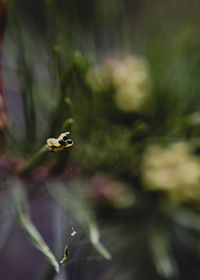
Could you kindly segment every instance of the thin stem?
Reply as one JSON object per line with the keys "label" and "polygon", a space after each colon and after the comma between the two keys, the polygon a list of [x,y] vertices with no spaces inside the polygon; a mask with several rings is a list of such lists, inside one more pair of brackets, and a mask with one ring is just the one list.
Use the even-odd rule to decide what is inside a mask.
{"label": "thin stem", "polygon": [[30,158],[30,159],[22,168],[19,173],[23,178],[25,176],[33,170],[35,166],[43,160],[47,154],[49,150],[48,145],[45,144],[38,152],[34,154],[32,158]]}

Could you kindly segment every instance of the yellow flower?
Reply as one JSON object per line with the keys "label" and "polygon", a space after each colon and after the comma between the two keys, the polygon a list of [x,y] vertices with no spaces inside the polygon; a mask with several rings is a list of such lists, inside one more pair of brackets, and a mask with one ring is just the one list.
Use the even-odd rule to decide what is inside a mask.
{"label": "yellow flower", "polygon": [[147,63],[142,57],[130,55],[126,55],[128,56],[110,58],[105,61],[106,68],[108,73],[114,84],[119,86],[130,83],[134,84],[136,83],[140,83],[144,82],[147,78],[148,74],[148,67]]}
{"label": "yellow flower", "polygon": [[200,160],[198,156],[193,155],[187,143],[185,142],[179,142],[170,145],[169,147],[165,148],[155,144],[149,146],[146,150],[144,154],[142,165],[142,176],[143,182],[145,187],[151,190],[161,190],[166,191],[168,196],[170,199],[182,201],[189,200],[193,200],[200,199]]}
{"label": "yellow flower", "polygon": [[109,78],[106,72],[104,65],[96,65],[92,67],[91,67],[87,74],[87,77],[86,77],[88,85],[90,86],[93,91],[98,92],[99,92],[107,88],[109,84]]}
{"label": "yellow flower", "polygon": [[152,82],[150,78],[148,66],[146,61],[142,57],[130,55],[127,56],[107,58],[102,65],[92,67],[88,73],[87,78],[88,83],[93,91],[101,91],[107,88],[111,84],[115,89],[115,93],[114,100],[117,106],[121,111],[128,112],[133,112],[142,110],[147,98],[151,91],[152,86]]}

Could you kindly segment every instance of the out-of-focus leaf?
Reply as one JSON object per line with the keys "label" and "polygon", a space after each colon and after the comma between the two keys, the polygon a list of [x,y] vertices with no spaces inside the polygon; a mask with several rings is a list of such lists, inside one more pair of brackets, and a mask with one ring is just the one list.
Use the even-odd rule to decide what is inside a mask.
{"label": "out-of-focus leaf", "polygon": [[91,242],[98,252],[104,257],[108,260],[111,259],[111,255],[107,249],[106,250],[105,246],[100,242],[99,237],[100,239],[99,232],[96,222],[94,220],[90,219],[88,226],[89,236]]}
{"label": "out-of-focus leaf", "polygon": [[73,123],[75,121],[71,118],[67,119],[63,122],[62,128],[62,131],[67,129],[68,131],[69,129]]}
{"label": "out-of-focus leaf", "polygon": [[186,209],[182,209],[179,211],[174,215],[173,214],[173,219],[177,225],[178,224],[180,226],[192,231],[200,234],[200,215],[190,210]]}
{"label": "out-of-focus leaf", "polygon": [[85,201],[79,197],[78,198],[71,192],[60,182],[60,184],[55,187],[55,185],[50,187],[48,187],[48,189],[50,193],[57,202],[65,209],[70,209],[75,216],[78,221],[85,227],[85,230],[91,242],[95,248],[104,258],[108,260],[111,259],[111,255],[109,252],[100,241],[100,237],[98,227],[94,216],[91,210]]}
{"label": "out-of-focus leaf", "polygon": [[32,156],[28,162],[24,165],[20,171],[20,174],[22,177],[27,175],[33,170],[35,166],[39,164],[44,160],[47,155],[49,150],[47,145],[45,144],[39,151]]}
{"label": "out-of-focus leaf", "polygon": [[10,196],[9,196],[6,194],[1,193],[0,202],[0,226],[1,224],[0,231],[0,252],[5,248],[7,243],[14,224],[14,218],[13,213],[10,208]]}
{"label": "out-of-focus leaf", "polygon": [[178,272],[176,262],[172,251],[168,233],[161,231],[157,228],[150,236],[150,252],[152,256],[154,263],[154,264],[159,275],[167,279],[171,278],[176,277]]}
{"label": "out-of-focus leaf", "polygon": [[38,231],[32,222],[29,214],[27,201],[26,198],[25,194],[20,184],[18,183],[17,182],[13,188],[12,193],[13,203],[17,218],[19,223],[23,229],[27,236],[29,240],[30,240],[34,247],[41,251],[52,265],[57,273],[59,272],[59,265],[55,257]]}

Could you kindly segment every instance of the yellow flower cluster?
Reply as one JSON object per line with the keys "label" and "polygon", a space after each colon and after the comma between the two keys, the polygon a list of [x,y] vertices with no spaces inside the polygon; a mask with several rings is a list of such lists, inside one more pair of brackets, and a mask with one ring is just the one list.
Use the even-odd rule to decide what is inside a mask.
{"label": "yellow flower cluster", "polygon": [[142,165],[142,174],[143,182],[145,187],[151,190],[161,190],[166,191],[169,198],[174,201],[195,201],[200,200],[200,158],[192,153],[189,146],[186,142],[178,142],[172,144],[166,148],[162,147],[159,145],[153,144],[148,147],[147,148],[144,154]]}
{"label": "yellow flower cluster", "polygon": [[151,90],[152,84],[149,73],[147,62],[143,58],[136,56],[130,55],[120,57],[113,57],[106,59],[102,65],[98,66],[94,66],[89,72],[87,78],[89,84],[94,91],[100,91],[106,89],[110,85],[114,86],[116,91],[115,97],[115,101],[117,106],[121,111],[128,112],[136,112],[141,110]]}

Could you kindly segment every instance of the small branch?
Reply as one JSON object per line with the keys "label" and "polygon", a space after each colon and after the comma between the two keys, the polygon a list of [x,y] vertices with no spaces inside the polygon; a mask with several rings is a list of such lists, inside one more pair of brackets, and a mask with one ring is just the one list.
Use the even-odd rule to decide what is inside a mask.
{"label": "small branch", "polygon": [[31,159],[30,157],[30,160],[23,166],[19,172],[19,175],[23,177],[24,177],[30,173],[34,168],[36,166],[42,161],[47,154],[49,150],[48,145],[44,145],[36,154],[35,153]]}

